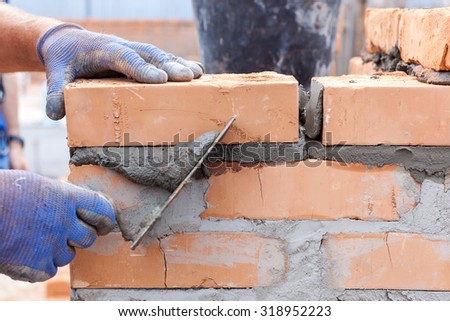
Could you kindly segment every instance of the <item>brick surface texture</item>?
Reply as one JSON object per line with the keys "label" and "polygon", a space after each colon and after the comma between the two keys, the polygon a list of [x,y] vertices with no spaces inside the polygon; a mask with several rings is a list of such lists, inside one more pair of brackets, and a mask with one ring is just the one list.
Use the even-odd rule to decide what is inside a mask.
{"label": "brick surface texture", "polygon": [[450,71],[450,8],[440,8],[438,9],[418,9],[412,10],[390,9],[367,9],[366,14],[365,26],[366,32],[366,50],[369,52],[375,52],[379,51],[388,52],[393,46],[397,44],[400,50],[401,57],[403,61],[410,63],[420,64],[425,67],[440,71]]}
{"label": "brick surface texture", "polygon": [[215,130],[220,131],[233,114],[239,116],[223,142],[228,143],[261,142],[298,142],[298,84],[295,78],[269,72],[244,75],[205,75],[200,79],[189,82],[171,82],[159,85],[140,84],[124,80],[81,80],[66,87],[65,95],[67,111],[68,146],[73,147],[114,145],[126,146],[159,145],[170,145],[180,142],[190,141],[207,131]]}
{"label": "brick surface texture", "polygon": [[421,83],[414,78],[401,73],[396,75],[364,76],[321,77],[315,79],[324,86],[323,107],[323,144],[328,145],[414,145],[445,146],[450,144],[450,103],[445,97],[450,97],[450,86],[440,86]]}
{"label": "brick surface texture", "polygon": [[213,175],[210,179],[210,187],[206,196],[208,207],[201,217],[264,219],[320,219],[331,220],[343,218],[351,218],[365,220],[397,220],[399,215],[415,207],[415,200],[403,187],[415,185],[408,173],[396,166],[385,166],[381,168],[369,168],[365,165],[357,164],[342,164],[335,162],[315,161],[269,166],[262,164],[252,167],[241,167],[237,165],[227,164],[216,165],[213,171]]}
{"label": "brick surface texture", "polygon": [[263,238],[253,234],[245,233],[194,233],[176,234],[156,240],[147,246],[140,246],[134,252],[129,249],[130,243],[124,242],[120,233],[114,233],[107,236],[100,237],[92,247],[86,250],[77,250],[77,256],[71,266],[71,280],[72,288],[212,288],[218,287],[243,288],[258,286],[267,286],[277,281],[285,272],[286,267],[281,242],[275,239]]}
{"label": "brick surface texture", "polygon": [[353,234],[345,234],[329,235],[324,244],[325,249],[328,253],[330,260],[330,271],[334,287],[362,289],[386,289],[443,290],[450,290],[450,277],[449,273],[450,265],[450,241],[431,239],[417,234],[393,233]]}

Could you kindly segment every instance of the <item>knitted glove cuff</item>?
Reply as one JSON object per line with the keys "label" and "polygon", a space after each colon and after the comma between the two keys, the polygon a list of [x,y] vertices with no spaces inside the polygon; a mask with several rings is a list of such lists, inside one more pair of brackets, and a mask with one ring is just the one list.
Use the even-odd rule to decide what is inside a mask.
{"label": "knitted glove cuff", "polygon": [[36,45],[36,49],[38,57],[40,61],[43,65],[45,65],[44,56],[43,58],[42,48],[46,40],[55,33],[59,31],[60,30],[68,28],[73,28],[81,30],[84,30],[84,28],[77,24],[69,23],[63,23],[51,28],[44,33],[39,39]]}

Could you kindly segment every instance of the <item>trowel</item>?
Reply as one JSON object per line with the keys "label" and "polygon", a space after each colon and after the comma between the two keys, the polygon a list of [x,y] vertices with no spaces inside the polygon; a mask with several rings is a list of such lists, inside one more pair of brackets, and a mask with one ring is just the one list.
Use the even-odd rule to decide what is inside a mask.
{"label": "trowel", "polygon": [[164,203],[157,207],[153,209],[151,213],[143,219],[141,223],[139,224],[140,228],[133,239],[130,249],[134,250],[140,243],[145,235],[149,230],[156,219],[157,219],[176,197],[190,180],[195,173],[201,166],[204,161],[214,148],[216,144],[220,142],[236,119],[238,115],[234,114],[224,127],[199,160],[185,178],[181,182]]}

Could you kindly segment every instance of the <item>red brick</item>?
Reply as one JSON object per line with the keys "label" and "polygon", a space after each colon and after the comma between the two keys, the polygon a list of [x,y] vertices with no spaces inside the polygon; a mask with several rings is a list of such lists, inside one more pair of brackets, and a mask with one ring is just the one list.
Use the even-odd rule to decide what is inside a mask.
{"label": "red brick", "polygon": [[328,145],[377,145],[381,144],[390,145],[415,145],[444,146],[450,145],[450,105],[445,97],[450,97],[450,86],[442,86],[426,84],[417,81],[414,77],[387,74],[378,76],[356,76],[324,77],[314,78],[324,86],[323,105],[323,144]]}
{"label": "red brick", "polygon": [[130,243],[124,241],[119,233],[114,233],[99,238],[91,248],[84,250],[77,250],[77,255],[71,266],[71,280],[72,288],[245,288],[257,286],[266,286],[278,281],[286,270],[286,259],[282,251],[282,243],[278,240],[260,237],[254,234],[225,232],[221,233],[205,232],[203,233],[194,233],[176,234],[157,240],[146,246],[141,245],[134,252],[129,249]]}
{"label": "red brick", "polygon": [[[78,167],[71,164],[68,180],[72,183],[76,185],[102,192],[111,197],[118,208],[121,211],[136,209],[141,206],[142,198],[141,196],[148,187],[144,185],[137,184],[130,181],[120,174],[114,171],[99,166],[87,165]],[[161,195],[161,201],[163,201],[164,195]]]}
{"label": "red brick", "polygon": [[[136,83],[128,80],[113,79],[91,80],[80,80],[67,86],[65,94],[69,147],[102,146],[106,144],[123,145],[162,145],[173,144],[179,141],[190,141],[207,131],[220,130],[233,114],[237,114],[237,119],[222,143],[266,142],[298,142],[298,82],[291,76],[280,75],[272,72],[241,75],[204,75],[199,79],[189,82],[172,82],[157,85]],[[125,134],[129,135],[127,142]]]}
{"label": "red brick", "polygon": [[360,57],[352,57],[349,62],[348,74],[353,75],[369,75],[377,72],[375,68],[375,66],[373,62],[364,63],[363,59]]}
{"label": "red brick", "polygon": [[450,241],[433,239],[416,234],[391,233],[355,234],[332,234],[328,236],[323,245],[329,259],[330,275],[333,286],[337,288],[366,289],[394,289],[446,291],[450,290]]}
{"label": "red brick", "polygon": [[71,265],[70,271],[71,275],[71,288],[164,288],[165,274],[164,256],[160,249],[158,242],[155,242],[146,247],[140,247],[134,252],[130,250],[130,244],[123,240],[120,233],[112,233],[103,237],[99,237],[92,247],[85,250],[77,249],[75,258]]}
{"label": "red brick", "polygon": [[66,301],[70,300],[70,279],[69,266],[59,267],[57,274],[52,278],[44,283],[46,286],[46,296],[47,300],[56,301],[62,301],[62,300]]}
{"label": "red brick", "polygon": [[201,217],[265,219],[320,219],[331,220],[343,218],[352,218],[364,220],[397,220],[401,214],[415,207],[414,199],[405,188],[406,185],[415,190],[419,189],[408,173],[396,166],[388,166],[371,168],[361,164],[341,164],[334,162],[326,162],[314,161],[272,166],[262,165],[254,167],[239,167],[238,165],[224,164],[212,170],[214,175],[210,177],[210,187],[206,195],[208,207]]}
{"label": "red brick", "polygon": [[[344,218],[352,218],[364,220],[397,220],[399,216],[415,207],[415,195],[420,189],[407,172],[396,166],[370,167],[360,164],[348,164],[344,166],[335,162],[325,162],[313,161],[305,163],[282,164],[275,166],[260,165],[252,167],[229,166],[230,164],[215,165],[212,169],[213,175],[209,178],[210,186],[205,198],[209,207],[200,215],[203,217],[265,219],[323,219],[330,220]],[[91,165],[89,166],[71,167],[70,181],[81,186],[87,186],[111,196],[120,210],[124,210],[141,207],[141,196],[146,187],[129,181],[114,171]]]}
{"label": "red brick", "polygon": [[370,53],[379,52],[377,51],[388,52],[393,47],[395,46],[398,40],[399,22],[402,10],[397,8],[393,9],[389,9],[367,8],[365,15],[365,28],[366,50]]}
{"label": "red brick", "polygon": [[70,298],[70,283],[69,279],[67,280],[57,280],[50,282],[47,286],[47,300],[52,301],[68,301]]}
{"label": "red brick", "polygon": [[438,9],[417,9],[411,10],[389,9],[368,9],[366,12],[366,19],[365,23],[366,33],[366,48],[368,52],[374,52],[379,51],[388,52],[390,48],[397,44],[400,50],[402,60],[406,62],[420,64],[428,68],[432,68],[435,70],[450,71],[450,8],[440,8]]}

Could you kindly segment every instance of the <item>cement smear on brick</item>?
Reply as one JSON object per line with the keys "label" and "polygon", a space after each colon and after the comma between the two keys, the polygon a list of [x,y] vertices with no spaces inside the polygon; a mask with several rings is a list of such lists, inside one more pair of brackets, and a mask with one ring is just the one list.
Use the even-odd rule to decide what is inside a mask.
{"label": "cement smear on brick", "polygon": [[406,63],[401,59],[399,47],[394,46],[387,53],[383,52],[379,52],[371,54],[368,54],[363,58],[364,62],[373,62],[378,70],[385,72],[403,71],[409,75],[414,76],[420,81],[426,83],[438,85],[450,85],[450,72],[442,71],[437,71],[427,68],[425,68],[420,65]]}
{"label": "cement smear on brick", "polygon": [[[345,146],[341,145],[326,147],[317,141],[306,141],[302,140],[298,143],[253,143],[230,145],[217,145],[208,158],[209,162],[225,161],[246,164],[253,164],[262,162],[278,164],[309,160],[330,160],[347,163],[358,163],[375,166],[392,165],[402,166],[409,171],[416,181],[420,184],[426,177],[432,177],[440,181],[444,179],[445,173],[450,167],[450,147],[398,146]],[[167,186],[167,175],[170,183],[166,189],[170,190],[177,186],[178,178],[173,179],[169,176],[172,172],[167,170],[166,166],[162,166],[171,157],[179,152],[176,147],[114,147],[100,148],[95,147],[91,148],[76,148],[72,154],[71,163],[78,166],[85,165],[98,165],[115,170],[134,182],[146,185]]]}
{"label": "cement smear on brick", "polygon": [[450,147],[434,147],[412,146],[336,146],[326,147],[319,143],[309,142],[306,146],[308,158],[324,160],[332,160],[345,163],[360,163],[375,166],[392,165],[390,164],[402,166],[410,172],[413,177],[418,183],[422,183],[427,177],[432,177],[441,182],[444,178],[446,170],[450,168]]}
{"label": "cement smear on brick", "polygon": [[[283,249],[288,260],[288,270],[284,278],[267,287],[257,287],[249,289],[202,289],[195,285],[190,289],[82,289],[72,290],[72,300],[450,300],[450,292],[443,292],[408,290],[350,290],[333,288],[329,272],[330,263],[325,250],[324,241],[329,233],[387,233],[391,232],[412,233],[419,233],[427,237],[450,241],[450,192],[441,184],[428,179],[424,180],[417,194],[418,205],[413,209],[401,215],[398,221],[384,222],[343,219],[334,221],[296,220],[248,220],[244,219],[222,220],[213,218],[201,219],[200,215],[207,206],[203,199],[209,185],[207,179],[193,180],[155,224],[143,244],[149,244],[154,240],[174,233],[193,232],[215,232],[226,231],[255,233],[263,237],[279,239],[285,244]],[[152,194],[148,190],[143,197],[153,198]]]}
{"label": "cement smear on brick", "polygon": [[133,182],[144,185],[161,187],[171,192],[175,189],[194,167],[218,135],[219,133],[215,131],[211,131],[202,135],[192,143],[180,143],[174,147],[162,147],[158,148],[142,147],[104,147],[82,148],[75,149],[71,158],[71,163],[77,166],[84,165],[97,165],[114,170],[121,174]]}

